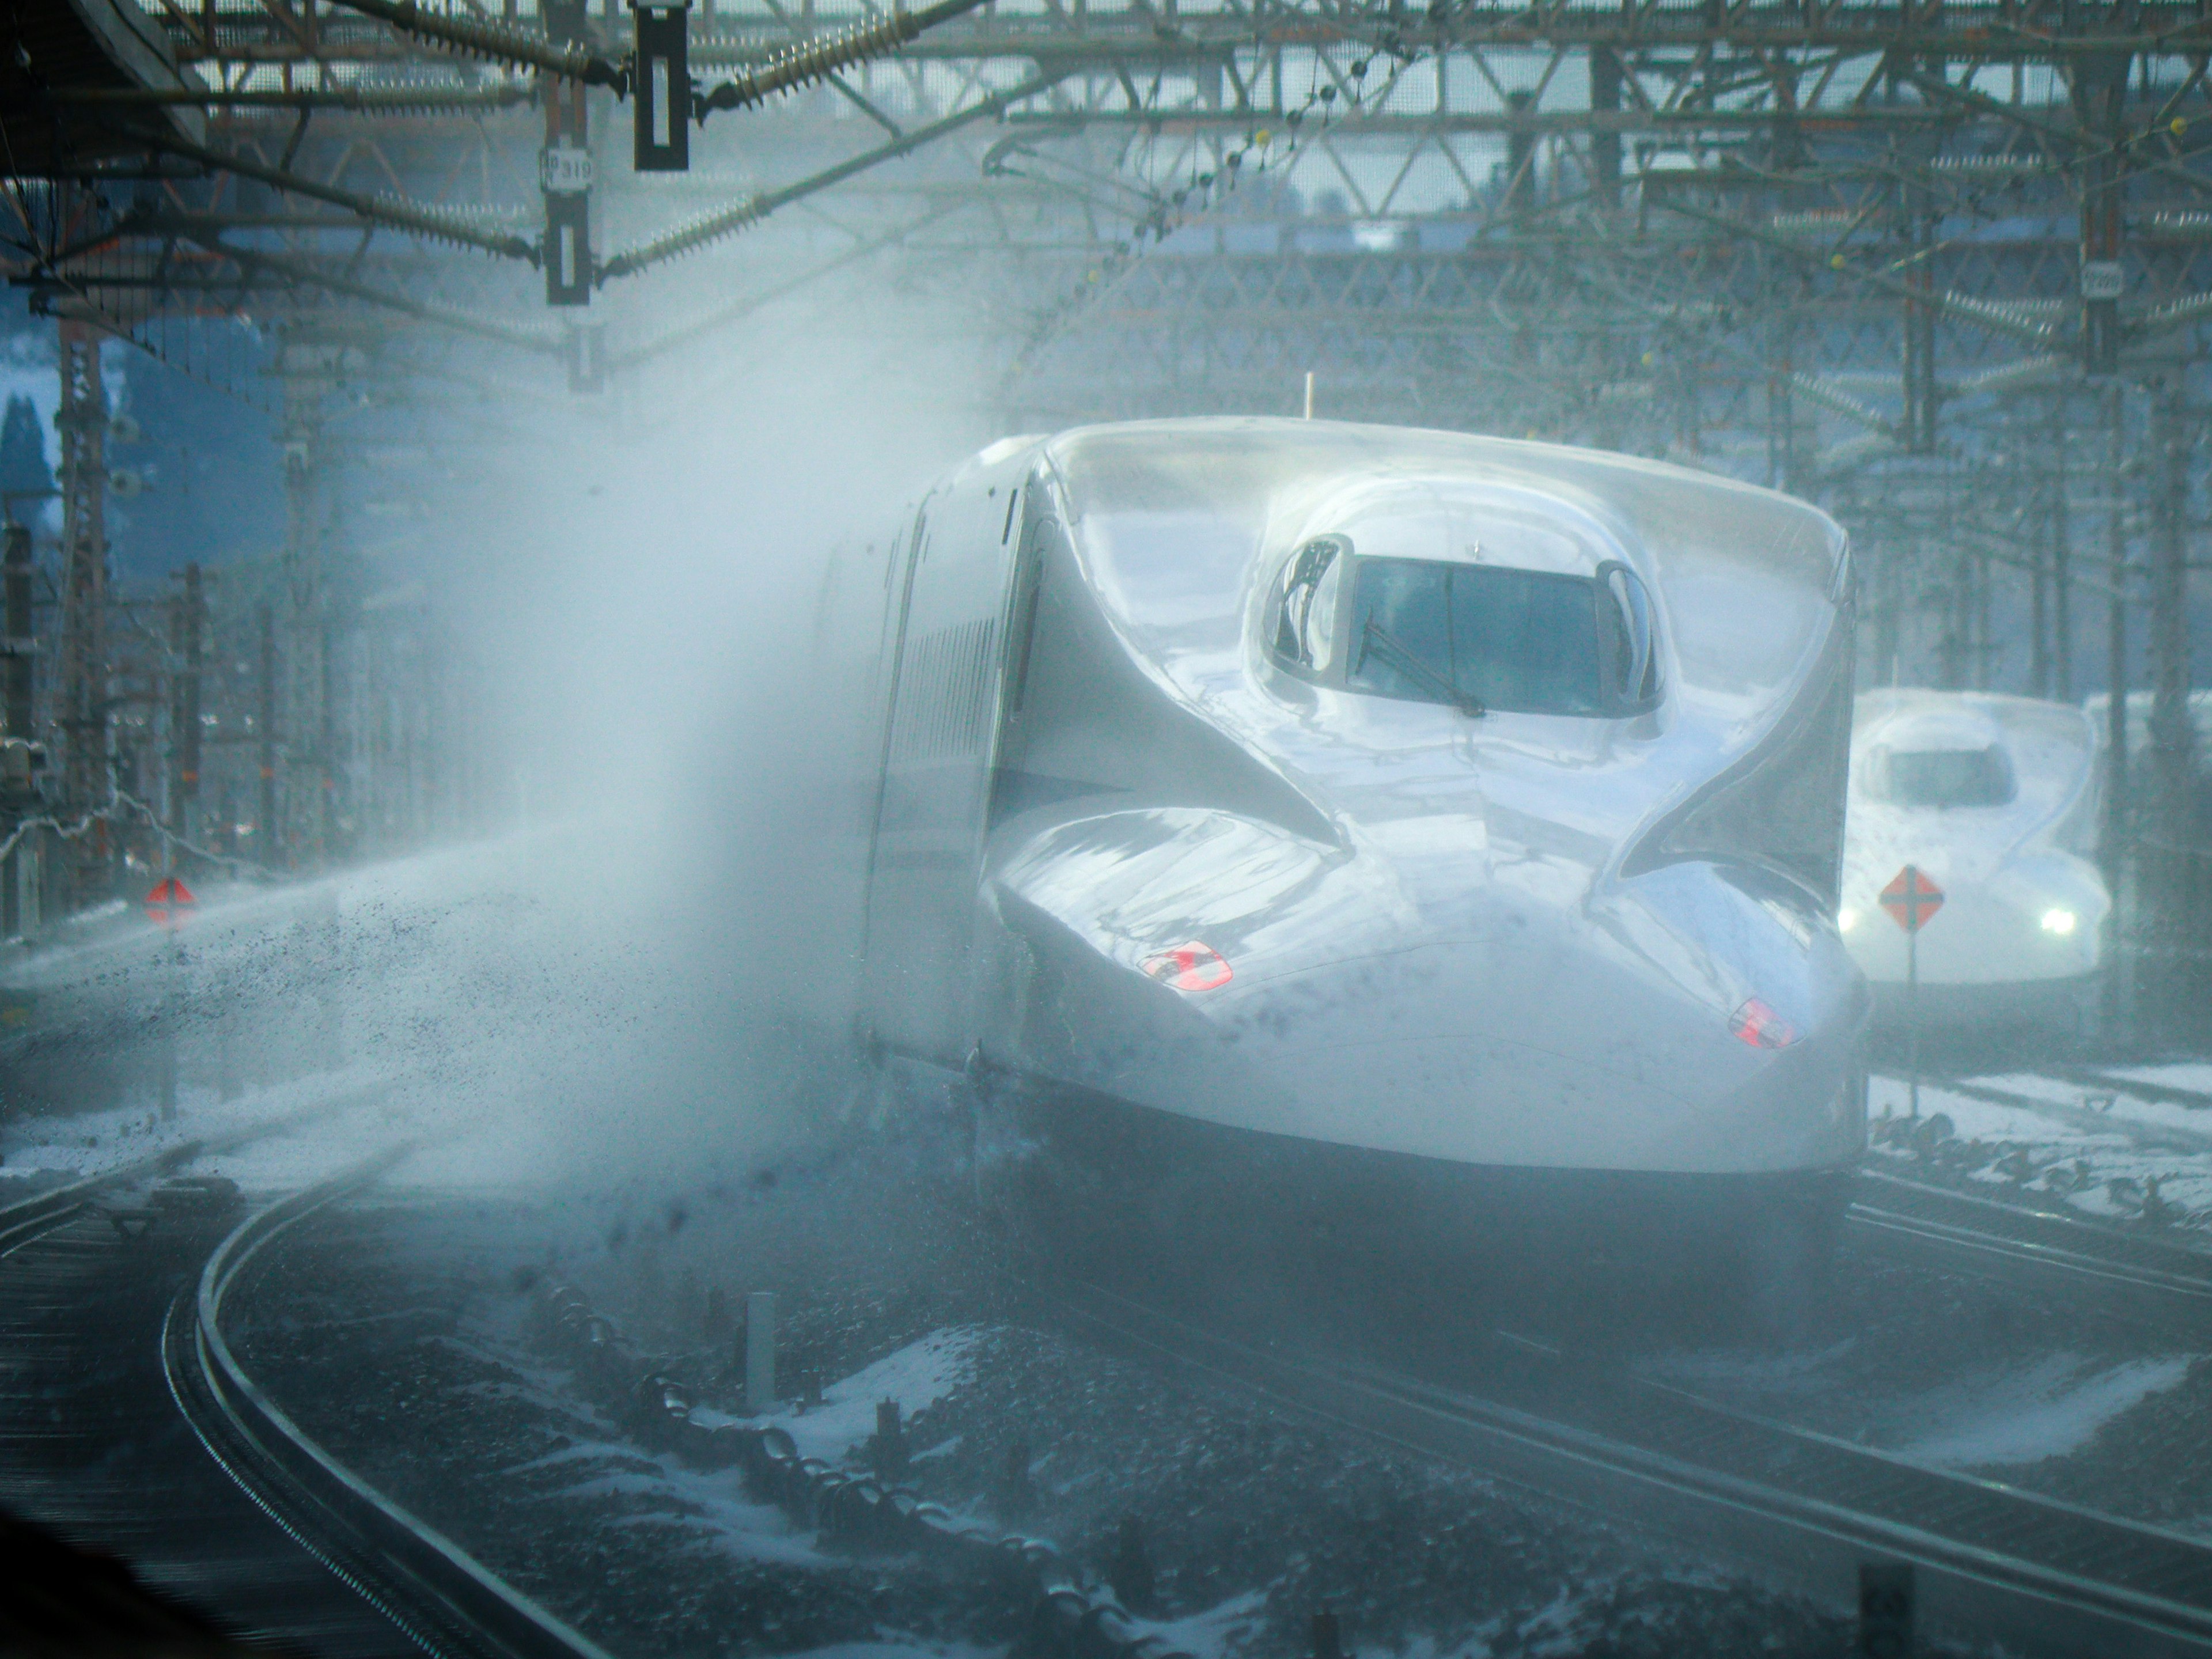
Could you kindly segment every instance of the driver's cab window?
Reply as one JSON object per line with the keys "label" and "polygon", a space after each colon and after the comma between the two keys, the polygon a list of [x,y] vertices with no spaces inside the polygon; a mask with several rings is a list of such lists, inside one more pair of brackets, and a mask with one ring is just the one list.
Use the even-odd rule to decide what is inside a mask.
{"label": "driver's cab window", "polygon": [[1282,661],[1317,674],[1333,665],[1339,591],[1347,550],[1340,538],[1323,537],[1304,544],[1287,565],[1278,612],[1274,652]]}
{"label": "driver's cab window", "polygon": [[1589,576],[1475,562],[1360,555],[1346,535],[1334,534],[1309,540],[1286,562],[1278,591],[1271,645],[1278,663],[1303,678],[1352,692],[1401,701],[1444,703],[1476,716],[1492,711],[1624,719],[1656,708],[1662,698],[1659,653],[1650,594],[1632,570],[1620,561],[1604,561]]}

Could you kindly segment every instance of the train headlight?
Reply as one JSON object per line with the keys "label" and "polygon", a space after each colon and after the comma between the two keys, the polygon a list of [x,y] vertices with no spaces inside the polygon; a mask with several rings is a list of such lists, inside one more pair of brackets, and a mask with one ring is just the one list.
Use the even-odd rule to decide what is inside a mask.
{"label": "train headlight", "polygon": [[2040,918],[2040,927],[2045,932],[2060,938],[2069,936],[2076,928],[2078,918],[2073,911],[2061,908],[2054,908],[2045,912]]}
{"label": "train headlight", "polygon": [[1844,907],[1838,909],[1837,915],[1837,925],[1839,932],[1848,933],[1855,928],[1860,918],[1859,912],[1851,907]]}
{"label": "train headlight", "polygon": [[1209,991],[1230,981],[1233,975],[1229,963],[1204,943],[1194,940],[1146,959],[1140,966],[1146,975],[1183,992]]}

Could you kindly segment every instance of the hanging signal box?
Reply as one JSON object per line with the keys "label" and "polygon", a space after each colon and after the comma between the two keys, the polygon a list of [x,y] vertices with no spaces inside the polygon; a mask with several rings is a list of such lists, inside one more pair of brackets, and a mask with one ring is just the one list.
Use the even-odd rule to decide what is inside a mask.
{"label": "hanging signal box", "polygon": [[631,99],[634,118],[634,168],[639,172],[681,172],[689,167],[689,129],[693,115],[693,94],[688,67],[688,4],[660,5],[634,3],[635,43]]}

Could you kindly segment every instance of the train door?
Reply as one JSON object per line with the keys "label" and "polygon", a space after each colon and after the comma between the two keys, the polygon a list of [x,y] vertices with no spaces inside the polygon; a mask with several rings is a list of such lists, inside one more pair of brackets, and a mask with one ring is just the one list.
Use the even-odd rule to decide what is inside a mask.
{"label": "train door", "polygon": [[866,1018],[877,1041],[889,1050],[954,1066],[963,1058],[965,1001],[978,867],[1004,668],[1004,630],[1021,475],[1009,467],[995,487],[979,477],[930,498],[908,543],[895,635],[895,666],[872,850],[866,924]]}

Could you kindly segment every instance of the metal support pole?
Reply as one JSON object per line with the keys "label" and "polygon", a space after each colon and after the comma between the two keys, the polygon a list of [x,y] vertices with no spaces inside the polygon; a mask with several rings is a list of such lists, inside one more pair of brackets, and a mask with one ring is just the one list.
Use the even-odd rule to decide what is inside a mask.
{"label": "metal support pole", "polygon": [[2191,678],[2186,521],[2191,432],[2183,378],[2175,374],[2160,383],[2154,406],[2155,452],[2159,465],[2147,641],[2154,697],[2148,726],[2156,819],[2161,840],[2178,846],[2190,840],[2195,742],[2188,704]]}
{"label": "metal support pole", "polygon": [[277,666],[273,607],[264,603],[258,611],[259,672],[257,743],[258,766],[258,834],[260,838],[260,862],[272,872],[282,866],[283,841],[277,809],[276,688]]}
{"label": "metal support pole", "polygon": [[7,736],[29,741],[34,738],[35,652],[33,606],[35,566],[32,532],[28,525],[7,525],[4,563],[0,568],[0,610],[4,611],[4,640],[0,640],[0,649],[4,654],[4,686],[0,691],[0,715]]}
{"label": "metal support pole", "polygon": [[179,839],[199,840],[198,799],[202,757],[202,668],[206,626],[204,578],[200,566],[193,562],[179,574],[183,586],[173,617],[173,644],[175,663],[172,709],[173,775],[169,803],[170,830]]}
{"label": "metal support pole", "polygon": [[[0,717],[6,737],[28,742],[33,739],[35,649],[33,610],[34,554],[30,526],[11,523],[5,526],[4,562],[0,562],[0,608],[4,613],[4,638],[0,638],[0,663],[4,663],[4,684],[0,684]],[[27,873],[36,868],[35,836],[44,832],[32,831],[0,861],[0,938],[21,938],[34,923],[25,902],[29,886]],[[27,791],[8,817],[15,821],[32,810],[36,797]]]}
{"label": "metal support pole", "polygon": [[[1921,1018],[1917,957],[1918,919],[1916,912],[1913,923],[1907,932],[1908,963],[1907,1010],[1909,1057],[1909,1115],[1917,1121],[1920,1115],[1921,1055]],[[1917,872],[1911,866],[1906,866],[1908,901],[1916,888]]]}
{"label": "metal support pole", "polygon": [[2069,441],[2064,421],[2064,398],[2054,399],[2052,432],[2045,462],[2051,470],[2051,568],[2053,602],[2052,641],[2053,695],[2058,701],[2070,702],[2074,700],[2072,595],[2070,566],[2070,516],[2066,459]]}
{"label": "metal support pole", "polygon": [[[545,110],[544,145],[540,153],[540,182],[545,220],[542,256],[549,307],[586,307],[590,303],[597,268],[591,246],[591,191],[593,181],[593,161],[588,148],[586,90],[583,82],[540,74],[538,92]],[[549,40],[557,46],[590,44],[585,0],[546,0],[541,14]]]}
{"label": "metal support pole", "polygon": [[2052,514],[2049,502],[2050,481],[2039,471],[2031,471],[2027,446],[2008,444],[2007,458],[2021,510],[2030,523],[2031,567],[2030,570],[2031,625],[2029,689],[2032,696],[2044,699],[2051,696],[2052,669],[2051,589],[2053,562],[2051,544]]}
{"label": "metal support pole", "polygon": [[[94,812],[106,806],[110,798],[108,750],[110,708],[106,633],[107,551],[103,526],[106,478],[103,444],[109,417],[101,376],[99,332],[87,324],[65,320],[59,326],[61,490],[64,509],[58,726],[65,748],[64,805],[71,813]],[[110,869],[111,840],[103,823],[72,843],[78,850],[70,901],[81,904],[105,896],[112,883]]]}
{"label": "metal support pole", "polygon": [[1901,315],[1904,447],[1911,453],[1932,454],[1936,447],[1939,390],[1936,376],[1936,308],[1933,299],[1933,252],[1938,222],[1926,185],[1909,180],[1899,186],[1911,254],[1902,276],[1907,292]]}
{"label": "metal support pole", "polygon": [[1535,109],[1535,94],[1525,90],[1514,90],[1506,94],[1506,109],[1510,122],[1506,136],[1506,170],[1505,216],[1517,227],[1525,225],[1537,206],[1537,132],[1532,118]]}
{"label": "metal support pole", "polygon": [[2126,588],[2128,580],[2124,466],[2125,407],[2125,386],[2115,382],[2109,395],[2107,471],[2107,558],[2112,586],[2107,608],[2108,689],[2105,817],[2101,836],[2102,866],[2113,905],[2109,920],[2112,950],[2105,984],[2104,1024],[2108,1032],[2119,1030],[2125,1006],[2127,915],[2130,908],[2125,886],[2130,819]]}
{"label": "metal support pole", "polygon": [[2125,285],[2122,257],[2125,181],[2123,107],[2133,58],[2124,52],[2081,55],[2074,62],[2072,97],[2087,144],[2081,159],[2080,266],[2083,367],[2091,374],[2108,374],[2117,371],[2122,333],[2118,307]]}
{"label": "metal support pole", "polygon": [[[1609,213],[1618,210],[1620,198],[1622,148],[1620,132],[1598,130],[1590,137],[1590,186],[1594,200],[1601,212]],[[1594,114],[1617,112],[1621,106],[1622,71],[1620,56],[1609,47],[1593,47],[1589,53],[1588,67],[1589,106]]]}
{"label": "metal support pole", "polygon": [[324,626],[324,582],[318,459],[322,400],[330,386],[331,346],[288,341],[279,353],[284,386],[283,465],[287,509],[287,538],[283,556],[285,586],[283,692],[280,704],[286,738],[284,760],[289,786],[283,793],[283,822],[278,839],[292,864],[319,861],[327,848],[330,815],[329,756],[325,744],[327,687]]}

